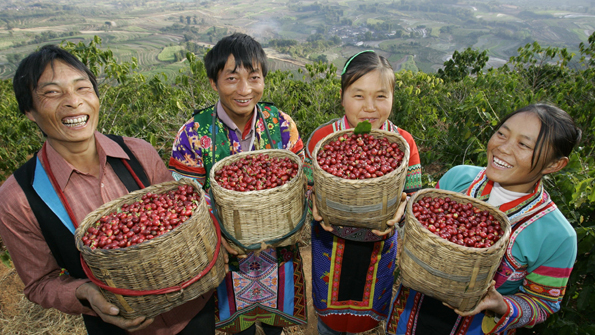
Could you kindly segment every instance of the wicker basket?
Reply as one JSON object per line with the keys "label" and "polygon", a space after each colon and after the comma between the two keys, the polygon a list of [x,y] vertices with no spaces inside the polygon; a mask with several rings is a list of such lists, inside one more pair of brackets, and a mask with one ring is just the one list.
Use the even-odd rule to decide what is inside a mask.
{"label": "wicker basket", "polygon": [[[202,200],[190,218],[170,232],[150,240],[127,248],[110,250],[92,249],[84,245],[81,239],[88,227],[96,222],[103,215],[114,212],[124,204],[130,204],[140,200],[143,195],[149,192],[157,194],[176,189],[180,185],[191,185],[197,190],[195,183],[186,179],[174,182],[166,182],[133,192],[105,204],[87,215],[75,233],[76,246],[81,253],[83,268],[91,280],[99,286],[106,300],[118,306],[121,316],[128,318],[143,316],[150,318],[168,311],[217,287],[225,275],[225,267],[221,245],[221,236],[217,223],[212,221],[202,190],[198,188]],[[156,291],[165,292],[156,295]]]}
{"label": "wicker basket", "polygon": [[[510,224],[506,215],[497,209],[484,202],[462,194],[438,189],[425,189],[417,192],[409,201],[407,208],[402,250],[399,257],[400,269],[400,278],[403,285],[447,303],[452,306],[462,311],[469,311],[475,308],[485,294],[506,250],[511,232]],[[412,204],[419,199],[427,196],[434,198],[442,198],[449,197],[459,203],[470,203],[478,209],[487,210],[500,224],[504,234],[495,244],[487,248],[474,248],[461,246],[439,237],[422,226],[412,212]]]}
{"label": "wicker basket", "polygon": [[327,136],[317,144],[313,152],[313,174],[316,198],[316,206],[325,223],[335,225],[361,227],[372,229],[385,230],[387,221],[393,217],[399,206],[402,192],[404,188],[407,173],[410,151],[408,143],[397,133],[380,130],[372,130],[370,134],[376,138],[386,137],[392,143],[398,143],[400,149],[404,154],[401,165],[391,172],[383,176],[369,179],[346,179],[335,176],[323,170],[318,163],[316,158],[320,149],[329,142],[337,140],[342,135],[351,135],[354,130],[343,130],[331,134]]}
{"label": "wicker basket", "polygon": [[[302,160],[295,154],[288,150],[272,149],[263,150],[241,153],[229,156],[216,163],[210,171],[210,178],[213,210],[220,220],[223,233],[231,240],[231,246],[240,253],[261,249],[255,245],[287,246],[296,243],[300,237],[295,233],[303,225],[305,214],[308,210],[305,206],[305,181],[302,169]],[[297,175],[284,185],[275,188],[256,191],[239,192],[223,188],[215,179],[215,172],[226,166],[247,156],[248,155],[265,154],[271,157],[288,158],[299,165]],[[234,238],[239,243],[233,243]]]}

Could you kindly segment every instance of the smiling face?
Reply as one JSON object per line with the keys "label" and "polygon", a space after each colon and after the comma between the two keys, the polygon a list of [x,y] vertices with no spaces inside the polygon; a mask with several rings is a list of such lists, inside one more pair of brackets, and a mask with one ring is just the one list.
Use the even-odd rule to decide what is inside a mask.
{"label": "smiling face", "polygon": [[256,105],[262,97],[264,88],[264,77],[258,64],[254,64],[252,72],[244,67],[236,67],[234,55],[230,55],[223,69],[219,73],[217,77],[217,81],[210,79],[211,86],[219,93],[219,97],[224,110],[237,126],[241,129],[251,117]]}
{"label": "smiling face", "polygon": [[488,179],[499,183],[506,189],[512,191],[526,193],[530,193],[536,183],[543,175],[551,172],[547,166],[547,157],[541,157],[532,170],[532,159],[536,143],[541,127],[541,122],[535,114],[528,112],[522,112],[511,117],[497,130],[488,143],[487,149],[488,163],[486,171]]}
{"label": "smiling face", "polygon": [[342,105],[344,108],[346,117],[351,127],[355,127],[358,123],[366,120],[371,123],[373,129],[378,129],[387,119],[391,113],[393,97],[392,89],[386,77],[379,70],[374,70],[364,75],[347,87],[342,94]]}
{"label": "smiling face", "polygon": [[95,140],[93,135],[98,123],[99,101],[91,82],[86,74],[77,70],[60,60],[56,60],[47,65],[38,82],[37,88],[32,92],[33,100],[33,109],[26,112],[26,116],[37,124],[46,135],[47,139],[54,148],[61,146],[68,146],[72,143],[80,144],[82,142]]}

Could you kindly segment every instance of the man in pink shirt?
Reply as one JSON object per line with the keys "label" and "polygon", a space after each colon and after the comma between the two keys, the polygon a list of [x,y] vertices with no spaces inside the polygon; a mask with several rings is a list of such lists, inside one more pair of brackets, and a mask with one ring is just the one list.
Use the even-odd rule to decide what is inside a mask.
{"label": "man in pink shirt", "polygon": [[175,308],[152,319],[141,317],[134,319],[124,319],[116,306],[106,301],[96,286],[87,279],[82,269],[73,236],[74,230],[87,214],[103,204],[142,187],[172,180],[171,174],[152,146],[144,140],[102,134],[96,131],[99,115],[98,87],[95,77],[75,56],[55,46],[47,45],[23,60],[16,72],[13,83],[20,111],[40,128],[46,138],[43,148],[28,162],[16,171],[0,188],[0,234],[7,247],[16,269],[25,286],[24,293],[30,300],[47,308],[55,308],[69,314],[82,314],[89,334],[178,334],[215,334],[214,304],[211,292]]}

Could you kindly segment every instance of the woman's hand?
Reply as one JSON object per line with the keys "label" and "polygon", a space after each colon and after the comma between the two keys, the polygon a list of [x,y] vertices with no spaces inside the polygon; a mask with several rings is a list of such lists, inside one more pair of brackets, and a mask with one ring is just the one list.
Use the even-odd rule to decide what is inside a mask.
{"label": "woman's hand", "polygon": [[392,219],[391,219],[386,222],[387,226],[387,228],[385,231],[381,232],[380,231],[375,229],[371,231],[373,233],[378,236],[384,236],[390,233],[395,229],[395,225],[401,220],[404,215],[407,203],[407,194],[403,192],[401,196],[401,201],[399,206],[395,214]]}
{"label": "woman's hand", "polygon": [[317,209],[316,204],[315,195],[316,194],[312,193],[312,215],[314,220],[318,222],[325,231],[329,232],[333,232],[334,228],[330,225],[325,224]]}
{"label": "woman's hand", "polygon": [[145,328],[153,322],[152,318],[148,319],[144,317],[138,317],[134,319],[126,319],[121,316],[118,316],[119,310],[116,306],[108,302],[103,296],[96,285],[90,282],[88,282],[78,287],[75,292],[76,297],[80,300],[87,300],[95,313],[105,322],[112,324],[129,332],[137,331]]}
{"label": "woman's hand", "polygon": [[445,303],[443,304],[452,309],[458,314],[463,317],[475,315],[483,311],[490,311],[499,316],[507,314],[508,310],[508,306],[504,300],[502,296],[495,288],[495,281],[492,281],[485,296],[476,307],[476,308],[470,311],[464,312],[454,308]]}

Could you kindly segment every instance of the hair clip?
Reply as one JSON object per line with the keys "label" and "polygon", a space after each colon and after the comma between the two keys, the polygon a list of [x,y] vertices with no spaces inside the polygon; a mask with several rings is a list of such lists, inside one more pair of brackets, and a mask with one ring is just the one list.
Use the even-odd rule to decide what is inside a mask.
{"label": "hair clip", "polygon": [[372,50],[365,50],[357,53],[349,59],[345,65],[343,70],[341,74],[341,76],[344,75],[348,67],[352,60],[358,56],[363,53],[370,52],[374,53],[376,51]]}

